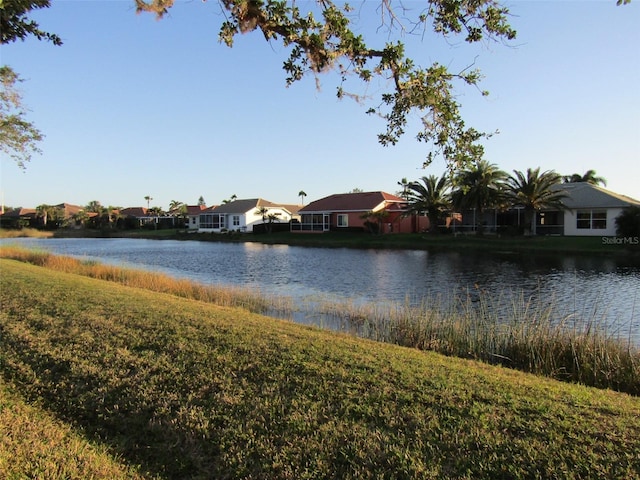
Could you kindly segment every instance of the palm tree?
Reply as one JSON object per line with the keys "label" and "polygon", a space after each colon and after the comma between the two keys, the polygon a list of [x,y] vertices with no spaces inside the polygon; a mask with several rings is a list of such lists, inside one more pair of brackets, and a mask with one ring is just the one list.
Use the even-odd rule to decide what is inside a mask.
{"label": "palm tree", "polygon": [[409,200],[407,214],[418,214],[426,212],[429,220],[429,231],[436,232],[438,225],[438,221],[442,213],[446,211],[450,206],[450,201],[448,191],[450,184],[448,176],[444,175],[439,178],[434,175],[421,178],[422,183],[419,181],[408,183],[407,186],[406,199]]}
{"label": "palm tree", "polygon": [[301,202],[303,206],[304,204],[304,197],[308,196],[307,195],[302,189],[298,194],[298,195],[301,199]]}
{"label": "palm tree", "polygon": [[151,208],[149,207],[150,205],[150,201],[154,199],[150,196],[148,195],[143,198],[147,201],[147,209]]}
{"label": "palm tree", "polygon": [[268,214],[268,208],[264,206],[260,206],[254,213],[256,215],[261,215],[262,217],[263,223],[265,222]]}
{"label": "palm tree", "polygon": [[590,169],[583,175],[576,173],[562,177],[565,184],[566,183],[588,183],[593,185],[597,185],[601,184],[606,187],[607,183],[606,178],[602,177],[596,175],[596,170]]}
{"label": "palm tree", "polygon": [[170,212],[179,211],[184,204],[181,202],[176,200],[172,200],[169,205],[169,208]]}
{"label": "palm tree", "polygon": [[508,177],[506,185],[506,194],[514,206],[523,206],[524,214],[525,234],[536,235],[536,212],[545,209],[564,209],[562,201],[567,196],[565,192],[551,188],[554,186],[560,184],[562,180],[562,176],[553,171],[547,171],[540,173],[540,167],[533,169],[527,169],[526,175],[519,171],[514,170],[514,175]]}
{"label": "palm tree", "polygon": [[503,198],[502,189],[503,183],[507,176],[507,174],[499,169],[495,164],[492,164],[485,160],[479,160],[470,169],[461,171],[455,178],[454,182],[458,187],[452,194],[453,204],[460,208],[467,209],[474,209],[477,220],[477,235],[483,235],[483,213],[488,208],[497,207],[501,202]]}
{"label": "palm tree", "polygon": [[96,200],[93,200],[88,203],[86,207],[86,211],[88,212],[95,213],[101,213],[103,208],[100,202]]}
{"label": "palm tree", "polygon": [[50,205],[43,204],[36,207],[36,215],[37,217],[42,218],[42,225],[46,228],[47,226],[49,214],[52,208]]}
{"label": "palm tree", "polygon": [[409,183],[406,177],[403,177],[397,184],[402,187],[402,191],[398,193],[398,197],[399,196],[404,199],[407,200],[409,199],[409,191],[408,193]]}

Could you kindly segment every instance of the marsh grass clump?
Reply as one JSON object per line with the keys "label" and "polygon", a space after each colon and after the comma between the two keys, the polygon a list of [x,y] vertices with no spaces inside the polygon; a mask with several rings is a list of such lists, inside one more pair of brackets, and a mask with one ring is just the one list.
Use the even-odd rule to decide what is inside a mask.
{"label": "marsh grass clump", "polygon": [[576,314],[558,312],[554,301],[544,302],[516,295],[506,299],[509,308],[505,308],[505,298],[493,299],[482,292],[478,295],[458,295],[448,302],[439,297],[426,299],[416,306],[406,299],[404,303],[365,304],[353,302],[338,304],[330,302],[317,304],[316,309],[343,321],[343,329],[365,338],[425,350],[435,351],[446,355],[482,361],[553,378],[603,388],[609,388],[640,396],[640,351],[631,341],[609,331],[601,320],[594,314],[585,321],[578,321]]}

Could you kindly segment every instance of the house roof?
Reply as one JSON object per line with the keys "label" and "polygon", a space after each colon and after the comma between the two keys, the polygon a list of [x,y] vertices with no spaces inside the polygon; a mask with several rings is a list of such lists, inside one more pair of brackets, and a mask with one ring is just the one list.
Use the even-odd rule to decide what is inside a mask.
{"label": "house roof", "polygon": [[373,211],[382,204],[402,204],[407,202],[405,200],[395,195],[380,191],[364,192],[352,193],[334,194],[312,202],[300,209],[299,213],[329,212],[346,211]]}
{"label": "house roof", "polygon": [[120,214],[124,216],[143,217],[147,216],[147,209],[144,207],[128,207],[121,210],[120,209]]}
{"label": "house roof", "polygon": [[209,208],[205,205],[187,205],[187,215],[191,216],[198,215]]}
{"label": "house roof", "polygon": [[22,208],[14,208],[12,209],[8,209],[4,211],[1,215],[8,218],[17,218],[25,216],[36,216],[36,209]]}
{"label": "house roof", "polygon": [[624,195],[618,194],[587,182],[578,182],[574,183],[565,183],[556,185],[552,188],[555,190],[562,190],[568,195],[563,201],[564,205],[569,209],[590,208],[624,208],[630,206],[640,206],[640,201]]}
{"label": "house roof", "polygon": [[84,210],[84,207],[76,205],[66,203],[63,203],[53,206],[58,209],[60,209],[64,211],[64,218],[69,218],[79,213],[79,212]]}
{"label": "house roof", "polygon": [[249,212],[250,210],[262,207],[278,207],[282,206],[260,198],[256,198],[254,199],[242,199],[222,204],[212,209],[214,213],[235,214],[243,214]]}
{"label": "house roof", "polygon": [[296,215],[303,206],[302,205],[292,204],[283,204],[279,206],[285,209],[293,215]]}

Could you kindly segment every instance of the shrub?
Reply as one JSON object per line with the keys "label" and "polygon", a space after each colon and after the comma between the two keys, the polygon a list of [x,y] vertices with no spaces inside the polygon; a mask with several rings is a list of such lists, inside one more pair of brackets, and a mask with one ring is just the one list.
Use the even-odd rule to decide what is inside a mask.
{"label": "shrub", "polygon": [[625,237],[633,237],[640,236],[640,207],[638,206],[626,207],[615,220],[616,226],[616,234]]}

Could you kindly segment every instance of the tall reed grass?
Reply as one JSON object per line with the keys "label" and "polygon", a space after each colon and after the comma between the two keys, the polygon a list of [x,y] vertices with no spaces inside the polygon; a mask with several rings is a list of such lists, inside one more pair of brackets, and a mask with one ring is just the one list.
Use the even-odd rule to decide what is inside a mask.
{"label": "tall reed grass", "polygon": [[[553,301],[543,302],[520,296],[511,297],[508,312],[504,308],[504,301],[481,293],[475,296],[454,294],[449,299],[429,298],[414,306],[407,297],[404,303],[368,304],[322,300],[314,300],[305,315],[336,320],[342,324],[341,328],[361,337],[408,347],[439,352],[446,355],[477,360],[563,380],[640,395],[640,351],[630,338],[625,339],[607,330],[603,322],[595,314],[584,323],[577,322],[573,315],[558,312]],[[62,271],[120,283],[127,286],[155,291],[229,307],[240,307],[256,313],[276,314],[283,318],[293,318],[299,307],[291,298],[269,297],[258,291],[240,287],[207,286],[157,273],[125,269],[18,247],[1,247],[0,257],[18,260]]]}

